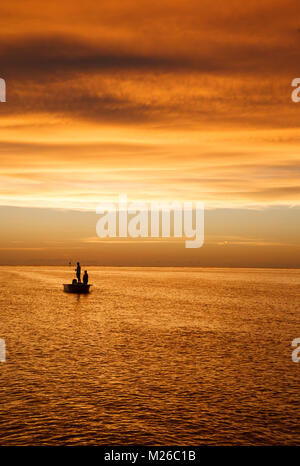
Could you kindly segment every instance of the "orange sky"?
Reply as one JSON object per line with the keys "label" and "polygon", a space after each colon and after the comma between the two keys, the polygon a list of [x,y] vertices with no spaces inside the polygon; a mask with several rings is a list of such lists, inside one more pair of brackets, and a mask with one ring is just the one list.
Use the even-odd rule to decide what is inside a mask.
{"label": "orange sky", "polygon": [[[142,265],[161,260],[163,247],[163,263],[179,264],[300,266],[299,243],[300,166],[299,143],[300,104],[291,102],[292,79],[300,76],[298,2],[294,0],[235,1],[144,1],[120,0],[43,2],[35,0],[23,2],[13,0],[0,6],[0,77],[7,81],[7,103],[0,103],[0,209],[7,224],[0,234],[0,263],[63,262],[68,258],[75,260],[80,250],[81,260],[111,263],[132,263],[132,248],[136,248]],[[125,192],[130,199],[202,200],[209,212],[204,248],[191,256],[177,245],[138,245],[107,246],[98,241],[90,225],[78,235],[78,226],[103,198],[115,198]],[[50,234],[43,218],[52,218],[54,208],[73,215],[67,226],[62,218],[53,220]],[[81,212],[81,221],[75,216]]]}

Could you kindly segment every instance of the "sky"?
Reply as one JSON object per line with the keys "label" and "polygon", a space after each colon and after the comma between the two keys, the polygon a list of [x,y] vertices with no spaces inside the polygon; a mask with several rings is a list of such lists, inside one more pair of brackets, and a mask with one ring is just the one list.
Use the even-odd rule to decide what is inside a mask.
{"label": "sky", "polygon": [[[300,76],[298,0],[228,1],[121,0],[40,2],[36,0],[19,1],[12,0],[0,6],[0,77],[6,80],[7,101],[0,104],[0,210],[2,221],[0,236],[0,264],[66,264],[69,260],[102,265],[182,265],[299,267],[300,157],[300,105],[291,101],[291,80]],[[198,250],[187,251],[181,241],[101,241],[96,234],[96,206],[104,199],[115,199],[125,192],[130,200],[199,200],[205,203],[205,245]]]}

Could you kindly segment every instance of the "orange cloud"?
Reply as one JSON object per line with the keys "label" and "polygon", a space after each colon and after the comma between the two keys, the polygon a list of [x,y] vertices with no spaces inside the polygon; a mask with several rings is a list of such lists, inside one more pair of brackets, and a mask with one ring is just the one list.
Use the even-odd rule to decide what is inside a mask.
{"label": "orange cloud", "polygon": [[[0,7],[2,26],[0,33],[0,53],[1,75],[7,82],[7,102],[0,105],[0,187],[0,206],[93,210],[103,197],[112,198],[125,191],[131,199],[198,199],[206,202],[208,208],[269,208],[280,205],[287,209],[299,204],[299,118],[300,106],[291,101],[291,80],[300,75],[298,56],[299,30],[296,0],[254,0],[246,5],[236,0],[215,3],[205,0],[151,2],[144,0],[64,1],[42,5],[39,0],[30,0],[24,3],[14,0]],[[249,234],[244,230],[240,243],[248,244]]]}

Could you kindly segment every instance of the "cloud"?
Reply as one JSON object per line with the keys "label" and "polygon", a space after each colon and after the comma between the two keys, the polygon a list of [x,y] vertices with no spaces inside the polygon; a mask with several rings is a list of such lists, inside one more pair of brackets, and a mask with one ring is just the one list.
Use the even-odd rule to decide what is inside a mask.
{"label": "cloud", "polygon": [[39,205],[53,201],[63,206],[92,201],[98,196],[126,190],[135,196],[191,198],[195,196],[219,202],[255,203],[294,202],[300,199],[296,186],[299,173],[299,107],[291,102],[291,79],[297,75],[299,34],[294,1],[268,0],[262,3],[256,0],[246,5],[234,0],[225,4],[193,1],[163,2],[106,1],[96,4],[87,0],[83,9],[67,0],[57,5],[48,4],[39,12],[37,0],[31,0],[24,5],[13,1],[0,7],[4,25],[1,31],[0,60],[3,77],[7,78],[7,103],[0,106],[0,127],[2,167],[2,202]]}
{"label": "cloud", "polygon": [[[140,70],[145,71],[150,70],[154,72],[161,71],[190,69],[194,66],[191,61],[184,57],[174,57],[156,53],[157,54],[136,53],[128,51],[119,52],[105,48],[100,44],[94,44],[76,37],[68,36],[45,35],[29,37],[16,36],[2,41],[0,54],[2,74],[14,78],[18,72],[18,79],[25,78],[33,81],[44,75],[49,79],[68,73],[72,76],[77,73],[82,74],[94,72],[136,71]],[[210,64],[209,68],[216,67]]]}
{"label": "cloud", "polygon": [[285,41],[270,43],[250,42],[246,40],[239,40],[223,41],[218,38],[205,43],[192,53],[187,50],[180,50],[176,53],[171,49],[163,49],[151,48],[144,51],[131,46],[117,46],[111,42],[85,38],[68,34],[49,34],[45,33],[37,35],[11,35],[1,40],[0,57],[2,75],[12,80],[29,80],[34,83],[40,79],[51,81],[58,81],[63,75],[66,79],[78,75],[88,75],[92,73],[135,73],[139,72],[164,73],[196,73],[218,75],[227,74],[231,75],[244,73],[248,75],[259,74],[263,76],[267,73],[275,72],[280,75],[290,73],[295,73],[297,69],[297,61],[298,57],[297,44],[292,44]]}

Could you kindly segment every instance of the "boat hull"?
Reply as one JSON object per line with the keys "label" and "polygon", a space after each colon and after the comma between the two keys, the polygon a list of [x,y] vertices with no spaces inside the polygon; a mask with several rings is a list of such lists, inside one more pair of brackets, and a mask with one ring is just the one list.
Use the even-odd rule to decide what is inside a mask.
{"label": "boat hull", "polygon": [[68,293],[81,294],[88,294],[90,290],[90,286],[92,286],[88,284],[79,283],[75,284],[64,284],[64,292]]}

